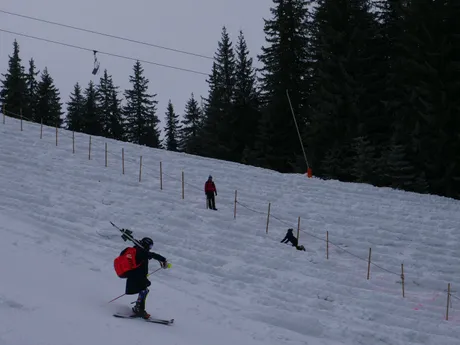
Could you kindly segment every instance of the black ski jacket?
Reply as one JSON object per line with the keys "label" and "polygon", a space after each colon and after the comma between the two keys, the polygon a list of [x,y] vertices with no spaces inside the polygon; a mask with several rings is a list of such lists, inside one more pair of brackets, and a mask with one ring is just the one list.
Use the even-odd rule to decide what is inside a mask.
{"label": "black ski jacket", "polygon": [[[145,249],[135,246],[136,250],[136,262],[141,265],[135,269],[128,272],[127,277],[125,293],[128,295],[136,294],[145,289],[151,285],[150,281],[146,278],[149,270],[149,260],[154,259],[160,262],[165,262],[166,258],[157,253],[146,251]],[[125,252],[127,248],[120,253],[121,256]]]}
{"label": "black ski jacket", "polygon": [[291,246],[296,246],[298,245],[298,241],[296,237],[295,237],[291,231],[288,231],[286,234],[286,235],[282,241],[281,242],[281,243],[285,243],[289,242],[293,245]]}

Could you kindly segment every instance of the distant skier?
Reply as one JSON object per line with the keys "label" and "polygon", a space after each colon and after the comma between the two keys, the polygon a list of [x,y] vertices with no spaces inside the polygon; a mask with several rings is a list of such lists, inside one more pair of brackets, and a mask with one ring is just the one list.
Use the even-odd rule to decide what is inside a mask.
{"label": "distant skier", "polygon": [[296,247],[297,250],[305,251],[305,249],[303,245],[298,246],[298,240],[293,234],[293,230],[291,227],[287,232],[284,238],[281,242],[282,243],[286,243],[290,242],[292,245],[292,246]]}
{"label": "distant skier", "polygon": [[159,261],[162,268],[165,269],[169,266],[166,258],[156,253],[150,251],[152,248],[154,243],[151,238],[145,237],[141,241],[135,241],[142,245],[140,247],[136,244],[132,247],[125,248],[115,260],[114,263],[115,270],[120,278],[127,278],[125,293],[127,295],[139,294],[135,305],[132,309],[136,316],[147,319],[151,316],[145,311],[145,303],[151,283],[147,278],[149,260],[152,259]]}
{"label": "distant skier", "polygon": [[205,184],[205,192],[207,200],[208,209],[217,210],[215,204],[215,194],[217,197],[217,192],[215,184],[212,179],[212,176],[209,176],[208,179]]}

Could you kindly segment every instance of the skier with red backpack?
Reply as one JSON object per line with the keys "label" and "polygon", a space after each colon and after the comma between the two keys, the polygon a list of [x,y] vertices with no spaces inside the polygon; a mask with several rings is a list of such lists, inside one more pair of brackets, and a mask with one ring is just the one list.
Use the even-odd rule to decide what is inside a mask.
{"label": "skier with red backpack", "polygon": [[151,316],[145,310],[145,303],[149,290],[148,288],[151,284],[147,277],[149,260],[154,259],[158,261],[163,269],[168,268],[168,263],[165,257],[150,251],[154,243],[152,239],[148,237],[144,237],[141,241],[136,240],[131,236],[132,231],[125,229],[119,229],[124,234],[121,238],[130,240],[134,243],[134,247],[126,247],[114,261],[114,267],[117,274],[120,278],[127,279],[126,283],[125,294],[128,295],[139,294],[135,305],[132,309],[136,316],[147,319]]}

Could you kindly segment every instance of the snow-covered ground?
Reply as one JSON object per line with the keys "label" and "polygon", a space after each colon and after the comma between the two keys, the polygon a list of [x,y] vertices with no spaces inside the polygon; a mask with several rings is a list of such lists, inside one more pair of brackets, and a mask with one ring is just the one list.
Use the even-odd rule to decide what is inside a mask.
{"label": "snow-covered ground", "polygon": [[[89,161],[89,136],[75,134],[75,154],[72,153],[72,133],[60,130],[56,147],[55,129],[45,127],[40,140],[40,125],[24,122],[21,132],[19,121],[7,117],[4,125],[0,122],[0,345],[154,344],[169,345],[337,344],[408,345],[413,344],[458,345],[460,336],[460,310],[457,292],[460,285],[460,202],[440,197],[426,196],[363,185],[309,179],[303,175],[283,174],[247,166],[147,148],[100,138],[92,138]],[[149,236],[155,240],[154,250],[167,257],[173,267],[153,274],[147,309],[154,316],[176,319],[174,326],[155,325],[136,320],[124,320],[111,317],[114,311],[128,309],[136,297],[124,296],[109,304],[110,300],[123,293],[125,281],[118,278],[113,269],[113,260],[126,245],[108,221],[133,230],[136,237]],[[209,174],[213,175],[218,190],[217,211],[206,210],[203,186]],[[302,252],[280,242],[289,226],[296,230],[299,215],[301,219],[300,241],[308,251]],[[448,282],[453,294],[448,322],[445,320]],[[403,299],[400,274],[402,262],[405,270],[405,295]],[[373,264],[367,281],[367,257],[371,246]],[[238,190],[237,218],[233,218],[234,190]],[[185,175],[185,199],[182,199],[181,172]],[[326,230],[329,234],[329,259],[326,258]],[[163,190],[160,190],[160,160],[163,168]],[[268,235],[266,229],[269,201],[271,209]],[[139,161],[142,154],[142,179],[139,183]],[[125,175],[121,163],[122,147],[125,155]],[[108,147],[108,167],[105,167],[105,142]],[[154,260],[150,265],[151,271],[159,267]]]}

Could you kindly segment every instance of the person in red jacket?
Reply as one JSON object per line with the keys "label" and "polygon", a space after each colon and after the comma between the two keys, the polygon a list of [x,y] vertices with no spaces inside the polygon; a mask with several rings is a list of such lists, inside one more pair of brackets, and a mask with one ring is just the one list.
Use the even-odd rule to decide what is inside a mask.
{"label": "person in red jacket", "polygon": [[209,176],[208,179],[205,184],[205,192],[207,199],[207,204],[209,208],[213,210],[217,210],[215,206],[215,195],[217,195],[217,192],[216,187],[212,179],[212,176]]}

